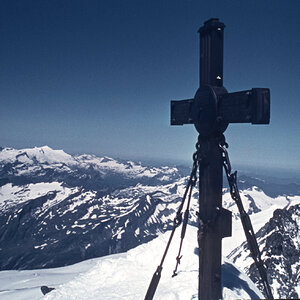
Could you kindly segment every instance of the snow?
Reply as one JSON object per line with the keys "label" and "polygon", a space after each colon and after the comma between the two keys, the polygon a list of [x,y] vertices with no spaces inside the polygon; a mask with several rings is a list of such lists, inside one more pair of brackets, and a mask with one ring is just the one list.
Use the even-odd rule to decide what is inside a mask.
{"label": "snow", "polygon": [[[66,153],[62,150],[54,150],[47,146],[39,147],[22,149],[4,148],[0,151],[0,164],[12,163],[12,169],[15,175],[29,175],[33,173],[45,174],[48,169],[59,167],[55,170],[59,172],[67,171],[72,172],[72,168],[75,167],[82,169],[89,169],[91,168],[99,172],[101,175],[105,176],[108,174],[121,174],[126,177],[131,178],[155,178],[161,182],[170,181],[174,175],[178,174],[178,168],[162,167],[152,167],[152,168],[143,166],[139,163],[135,163],[130,161],[124,162],[107,157],[98,157],[94,155],[86,155],[72,156]],[[89,175],[83,175],[84,178]]]}
{"label": "snow", "polygon": [[46,163],[50,164],[57,163],[72,164],[77,163],[72,156],[66,153],[62,150],[54,150],[47,146],[42,147],[37,147],[25,149],[20,149],[20,150],[9,148],[4,148],[0,153],[0,161],[7,162],[13,162],[17,160],[24,163],[32,163],[35,159],[40,163]]}
{"label": "snow", "polygon": [[42,249],[49,244],[45,243],[41,245],[34,246],[35,249],[42,248]]}
{"label": "snow", "polygon": [[[41,182],[39,183],[29,184],[21,186],[16,186],[10,183],[4,185],[0,187],[0,209],[6,209],[17,204],[24,202],[29,201],[38,197],[44,196],[50,192],[52,193],[55,191],[57,192],[56,197],[56,201],[53,201],[56,203],[66,197],[66,195],[71,193],[72,189],[68,188],[62,186],[62,183],[58,182]],[[44,205],[51,205],[47,201]]]}
{"label": "snow", "polygon": [[290,196],[287,198],[289,202],[288,206],[286,208],[288,209],[290,206],[300,204],[300,196],[298,195],[294,196]]}
{"label": "snow", "polygon": [[164,167],[158,168],[154,167],[152,168],[148,168],[139,164],[135,163],[131,161],[128,161],[124,163],[116,160],[107,156],[100,158],[94,155],[88,155],[84,154],[76,157],[76,159],[80,164],[86,168],[88,168],[91,166],[96,170],[101,171],[104,175],[107,171],[111,171],[114,173],[120,173],[129,177],[140,178],[145,177],[152,178],[159,175],[161,177],[157,180],[164,181],[168,181],[171,177],[166,175],[172,175],[177,173],[179,169],[175,168]]}
{"label": "snow", "polygon": [[43,297],[40,288],[44,284],[56,287],[61,284],[65,283],[71,280],[77,276],[82,272],[86,272],[95,264],[95,260],[91,259],[77,264],[60,268],[16,271],[12,270],[8,271],[0,271],[0,300],[28,300],[43,299]]}
{"label": "snow", "polygon": [[[16,300],[25,299],[32,300],[36,299],[53,300],[91,299],[112,300],[122,299],[130,300],[143,299],[153,274],[160,261],[164,249],[171,233],[167,232],[149,243],[141,245],[125,253],[112,255],[96,259],[88,260],[74,265],[61,268],[52,269],[21,271],[0,271],[0,279],[1,285],[0,296],[1,300],[16,299]],[[183,246],[183,257],[176,277],[172,278],[171,275],[174,268],[179,244],[180,230],[176,232],[168,254],[165,261],[161,279],[155,295],[155,300],[192,299],[197,299],[198,271],[198,256],[194,253],[197,242],[197,228],[188,226],[185,240]],[[224,259],[222,270],[224,278],[223,283],[223,299],[249,299],[256,295],[256,300],[263,297],[247,276],[234,267],[228,260]],[[42,284],[57,288],[44,297],[39,289]]]}
{"label": "snow", "polygon": [[[249,195],[253,198],[257,207],[262,210],[258,212],[249,216],[254,230],[254,232],[258,232],[260,228],[264,226],[267,221],[273,216],[273,212],[277,209],[281,209],[290,204],[286,197],[280,196],[275,198],[271,198],[264,193],[263,191],[259,190],[255,187],[251,188],[253,189],[241,191],[241,196],[244,207],[247,212],[249,206],[249,202],[246,196]],[[222,250],[223,248],[223,255],[227,256],[237,247],[246,240],[245,234],[242,225],[238,212],[237,206],[235,204],[231,207],[230,194],[226,192],[223,196],[223,200],[226,204],[224,207],[232,211],[235,216],[232,220],[232,236],[223,239]],[[294,202],[296,202],[298,196],[293,197]]]}
{"label": "snow", "polygon": [[300,283],[299,285],[295,287],[295,289],[298,295],[300,295]]}

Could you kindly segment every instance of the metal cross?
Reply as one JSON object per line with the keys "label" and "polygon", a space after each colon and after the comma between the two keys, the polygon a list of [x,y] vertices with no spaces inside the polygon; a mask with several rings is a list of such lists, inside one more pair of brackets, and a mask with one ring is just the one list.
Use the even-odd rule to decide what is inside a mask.
{"label": "metal cross", "polygon": [[270,117],[270,91],[266,88],[254,88],[250,90],[230,93],[223,87],[223,35],[225,24],[214,18],[205,22],[199,30],[200,36],[200,86],[193,99],[177,101],[171,101],[171,125],[194,124],[199,134],[199,138],[201,153],[199,164],[199,229],[198,233],[199,251],[199,300],[216,300],[222,298],[221,279],[221,245],[223,237],[231,236],[231,212],[222,207],[222,196],[223,174],[222,168],[223,160],[219,147],[220,140],[229,123],[239,123],[268,124]]}

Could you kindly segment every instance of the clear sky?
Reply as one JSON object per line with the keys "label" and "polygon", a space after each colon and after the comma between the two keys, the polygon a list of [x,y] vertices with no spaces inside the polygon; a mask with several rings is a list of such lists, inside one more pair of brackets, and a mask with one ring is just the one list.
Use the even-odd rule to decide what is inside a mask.
{"label": "clear sky", "polygon": [[18,148],[47,145],[55,149],[62,149],[70,153],[92,153],[116,157],[173,161],[190,160],[198,134],[192,125],[170,126],[170,100],[192,98],[197,90],[199,81],[199,37],[197,31],[208,18],[216,17],[226,24],[224,36],[224,85],[230,92],[260,87],[271,88],[271,125],[230,125],[226,132],[232,162],[261,166],[267,165],[300,169],[299,119],[300,107],[300,1],[228,0],[218,1],[180,0],[59,0],[0,0],[0,145]]}

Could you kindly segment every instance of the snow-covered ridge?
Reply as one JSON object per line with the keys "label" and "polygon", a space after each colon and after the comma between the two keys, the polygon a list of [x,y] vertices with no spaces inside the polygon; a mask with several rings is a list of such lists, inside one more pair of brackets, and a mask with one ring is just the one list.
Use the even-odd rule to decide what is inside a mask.
{"label": "snow-covered ridge", "polygon": [[19,186],[9,183],[0,187],[0,210],[3,212],[15,206],[39,197],[41,197],[51,193],[55,193],[56,201],[62,200],[73,191],[77,189],[72,189],[62,186],[62,183],[56,182],[43,182],[39,183],[35,183]]}
{"label": "snow-covered ridge", "polygon": [[110,170],[116,173],[122,173],[132,177],[147,177],[152,178],[161,175],[162,172],[165,177],[161,176],[160,179],[161,181],[170,180],[170,176],[177,173],[178,169],[175,167],[172,168],[168,167],[159,167],[161,168],[153,167],[146,167],[134,162],[130,161],[119,161],[112,158],[106,156],[104,157],[98,157],[94,155],[90,155],[84,154],[85,155],[76,156],[75,158],[80,164],[86,168],[92,167],[96,170],[103,172]]}
{"label": "snow-covered ridge", "polygon": [[35,173],[41,173],[43,174],[50,169],[54,169],[58,172],[72,172],[77,169],[87,170],[97,172],[102,176],[106,176],[109,174],[121,174],[130,178],[155,178],[161,181],[169,181],[174,177],[178,176],[178,169],[175,167],[147,167],[131,161],[121,161],[106,156],[102,157],[86,154],[75,156],[70,155],[61,150],[54,150],[47,146],[24,149],[3,148],[0,152],[0,165],[10,164],[11,172],[16,176],[26,176]]}
{"label": "snow-covered ridge", "polygon": [[54,150],[47,146],[37,147],[25,149],[19,149],[19,150],[11,148],[3,148],[0,152],[0,163],[11,163],[18,162],[28,164],[38,163],[47,164],[59,163],[62,164],[72,164],[76,163],[75,159],[70,155],[66,153],[62,150]]}

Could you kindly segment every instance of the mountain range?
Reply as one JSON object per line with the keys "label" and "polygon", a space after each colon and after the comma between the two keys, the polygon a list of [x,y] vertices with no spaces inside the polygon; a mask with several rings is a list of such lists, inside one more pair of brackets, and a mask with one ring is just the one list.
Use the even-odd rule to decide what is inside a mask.
{"label": "mountain range", "polygon": [[[127,251],[150,241],[171,228],[176,211],[180,203],[188,177],[188,168],[176,166],[146,166],[141,163],[91,155],[72,156],[61,150],[54,150],[46,146],[27,149],[0,148],[0,270],[49,268],[65,266],[89,259]],[[268,275],[275,297],[286,298],[299,298],[299,219],[300,186],[293,182],[279,184],[268,180],[241,175],[238,182],[244,206],[251,218],[265,262],[268,268]],[[255,267],[251,261],[240,223],[238,210],[230,197],[228,187],[224,183],[223,194],[223,206],[233,212],[233,236],[223,240],[223,254],[228,257],[260,286],[259,279]],[[194,188],[189,223],[193,226],[197,225],[197,206],[198,191]]]}

